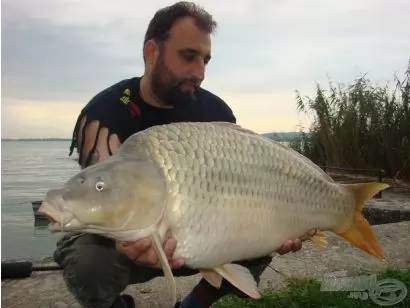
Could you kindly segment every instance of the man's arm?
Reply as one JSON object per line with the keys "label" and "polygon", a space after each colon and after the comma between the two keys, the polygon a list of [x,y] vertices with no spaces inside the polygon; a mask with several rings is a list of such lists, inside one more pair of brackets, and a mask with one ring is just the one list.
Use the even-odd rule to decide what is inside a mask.
{"label": "man's arm", "polygon": [[78,140],[79,162],[82,168],[104,160],[117,151],[120,146],[120,141],[118,135],[114,133],[110,134],[108,129],[100,124],[100,121],[96,120],[87,123],[85,115],[81,121],[79,128],[77,140]]}

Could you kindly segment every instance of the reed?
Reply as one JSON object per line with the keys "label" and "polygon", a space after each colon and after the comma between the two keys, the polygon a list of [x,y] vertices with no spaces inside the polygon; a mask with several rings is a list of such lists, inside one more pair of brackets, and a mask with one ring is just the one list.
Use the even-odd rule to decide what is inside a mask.
{"label": "reed", "polygon": [[307,133],[301,132],[299,137],[290,142],[290,146],[305,155],[318,164],[342,168],[368,168],[383,169],[388,177],[397,179],[410,180],[410,112],[409,108],[410,92],[410,60],[402,80],[394,76],[393,87],[388,84],[384,86],[374,85],[364,75],[356,79],[353,83],[346,86],[339,84],[335,87],[330,80],[328,90],[323,89],[318,83],[315,97],[302,97],[300,93],[296,90],[296,102],[298,111],[306,113],[313,116],[312,124]]}

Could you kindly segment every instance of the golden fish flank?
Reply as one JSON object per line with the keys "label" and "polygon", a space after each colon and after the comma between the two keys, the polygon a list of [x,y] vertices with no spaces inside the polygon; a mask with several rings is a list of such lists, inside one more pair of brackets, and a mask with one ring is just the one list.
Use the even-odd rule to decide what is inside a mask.
{"label": "golden fish flank", "polygon": [[[116,219],[116,229],[110,220],[92,220],[87,217],[88,225],[84,226],[85,232],[100,233],[121,240],[134,240],[148,235],[152,237],[175,301],[176,295],[173,277],[161,246],[165,231],[170,228],[177,241],[175,256],[185,258],[187,266],[198,269],[211,284],[218,288],[223,277],[253,298],[260,298],[256,283],[247,269],[230,262],[273,254],[287,238],[303,236],[308,230],[315,229],[333,231],[364,251],[379,258],[384,256],[371,228],[363,218],[361,210],[367,200],[388,185],[377,183],[346,185],[336,183],[317,166],[305,157],[277,142],[230,123],[174,123],[150,128],[130,137],[112,157],[77,175],[92,180],[106,173],[109,190],[95,194],[81,192],[72,185],[71,190],[85,208],[91,199],[98,205],[98,211],[109,211]],[[81,221],[86,212],[73,209],[75,204],[66,198],[66,207]],[[114,193],[120,210],[127,202],[129,214],[117,212],[109,203]],[[43,209],[58,222],[59,214],[53,217],[51,207],[60,208],[51,199]],[[311,239],[323,247],[323,233],[318,233]],[[127,162],[128,166],[122,173],[116,171]],[[124,179],[120,182],[114,178],[120,176]],[[105,197],[98,201],[99,193]]]}

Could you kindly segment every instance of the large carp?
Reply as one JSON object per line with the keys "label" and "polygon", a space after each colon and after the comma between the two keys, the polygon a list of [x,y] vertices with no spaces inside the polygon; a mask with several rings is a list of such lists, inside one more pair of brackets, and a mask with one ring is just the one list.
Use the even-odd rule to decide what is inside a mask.
{"label": "large carp", "polygon": [[300,237],[313,229],[332,231],[369,254],[382,259],[383,253],[371,227],[362,215],[362,208],[369,199],[389,185],[381,183],[344,184],[335,182],[315,164],[297,152],[279,143],[231,123],[213,122],[209,123],[177,123],[155,126],[130,136],[115,154],[101,162],[83,169],[66,182],[62,188],[48,191],[39,212],[43,213],[51,219],[50,230],[55,231],[78,231],[99,234],[121,241],[131,241],[150,236],[160,260],[168,284],[171,288],[173,297],[172,306],[176,301],[176,288],[174,278],[161,245],[168,229],[177,241],[175,257],[184,259],[186,266],[199,270],[212,285],[219,287],[223,277],[252,298],[260,298],[255,280],[247,269],[231,262],[269,255],[278,249],[286,239]]}

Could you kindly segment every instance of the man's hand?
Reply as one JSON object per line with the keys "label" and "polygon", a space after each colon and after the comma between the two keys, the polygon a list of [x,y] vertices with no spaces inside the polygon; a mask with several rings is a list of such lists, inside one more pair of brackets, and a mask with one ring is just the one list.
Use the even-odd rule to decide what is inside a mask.
{"label": "man's hand", "polygon": [[277,251],[278,253],[282,255],[291,252],[289,251],[296,252],[302,248],[302,243],[300,239],[298,239],[290,240],[292,239],[285,241],[282,245]]}
{"label": "man's hand", "polygon": [[[152,246],[152,242],[150,238],[144,238],[133,242],[117,243],[116,247],[118,252],[125,254],[129,258],[135,262],[140,263],[144,265],[156,268],[161,268],[160,262],[154,249]],[[171,268],[178,268],[184,265],[184,259],[173,259],[173,255],[175,251],[176,247],[176,240],[169,235],[168,234],[163,244],[163,248],[166,255]]]}
{"label": "man's hand", "polygon": [[284,242],[281,247],[277,250],[278,253],[282,255],[291,252],[289,251],[295,252],[299,251],[302,247],[302,241],[309,239],[317,233],[317,229],[313,229],[308,232],[303,236],[300,238],[294,239],[290,239]]}

